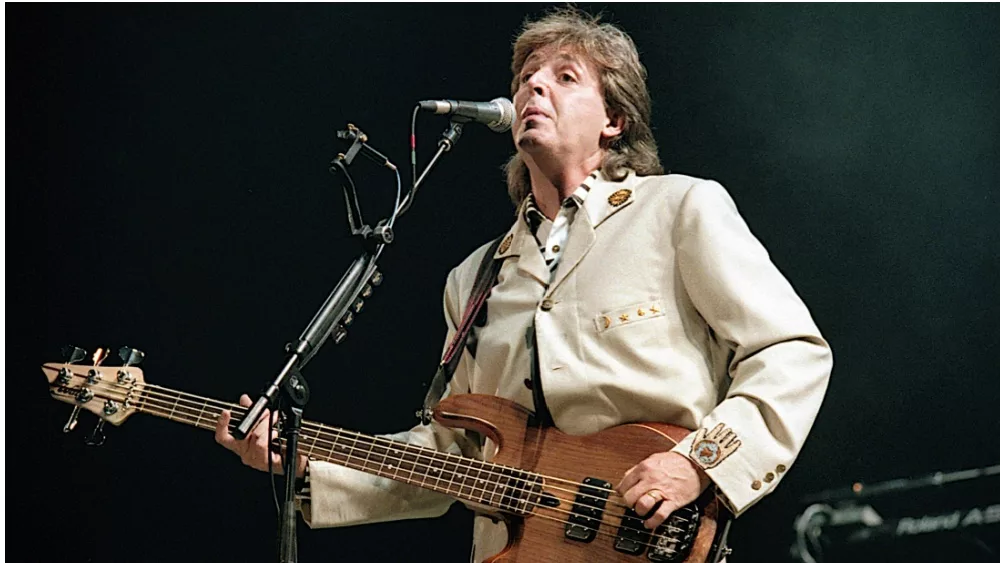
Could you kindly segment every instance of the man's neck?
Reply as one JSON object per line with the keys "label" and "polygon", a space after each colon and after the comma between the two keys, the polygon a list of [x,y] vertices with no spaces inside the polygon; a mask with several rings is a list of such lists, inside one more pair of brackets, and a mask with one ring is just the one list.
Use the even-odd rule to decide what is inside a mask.
{"label": "man's neck", "polygon": [[599,168],[604,155],[601,151],[575,165],[568,166],[559,164],[546,166],[533,159],[526,159],[531,182],[531,190],[538,208],[549,220],[554,220],[564,199],[570,196],[595,169]]}

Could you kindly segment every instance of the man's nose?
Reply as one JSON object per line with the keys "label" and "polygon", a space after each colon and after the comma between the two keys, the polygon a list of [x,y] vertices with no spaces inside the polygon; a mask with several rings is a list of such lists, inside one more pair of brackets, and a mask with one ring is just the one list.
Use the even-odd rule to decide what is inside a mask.
{"label": "man's nose", "polygon": [[546,95],[548,90],[548,85],[543,76],[543,72],[537,72],[528,77],[527,84],[533,93],[537,95]]}

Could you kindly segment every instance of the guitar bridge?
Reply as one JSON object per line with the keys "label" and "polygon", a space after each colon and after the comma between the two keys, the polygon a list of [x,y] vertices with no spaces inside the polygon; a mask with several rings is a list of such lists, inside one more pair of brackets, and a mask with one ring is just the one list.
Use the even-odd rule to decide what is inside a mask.
{"label": "guitar bridge", "polygon": [[690,553],[699,527],[701,512],[695,503],[680,508],[670,515],[665,522],[652,533],[643,526],[644,519],[631,509],[626,510],[615,538],[614,550],[631,555],[640,555],[649,546],[648,559],[656,563],[667,563],[684,561]]}

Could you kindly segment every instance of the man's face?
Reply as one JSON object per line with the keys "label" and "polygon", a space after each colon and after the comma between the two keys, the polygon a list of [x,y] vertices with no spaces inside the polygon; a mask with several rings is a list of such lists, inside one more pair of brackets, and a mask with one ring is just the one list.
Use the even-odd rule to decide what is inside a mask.
{"label": "man's face", "polygon": [[620,134],[621,130],[617,122],[610,119],[606,111],[599,77],[593,63],[570,49],[556,50],[553,46],[534,51],[527,59],[521,71],[518,88],[514,96],[515,117],[512,132],[516,147],[524,154],[531,155],[541,151],[561,157],[584,159],[599,151],[601,140]]}

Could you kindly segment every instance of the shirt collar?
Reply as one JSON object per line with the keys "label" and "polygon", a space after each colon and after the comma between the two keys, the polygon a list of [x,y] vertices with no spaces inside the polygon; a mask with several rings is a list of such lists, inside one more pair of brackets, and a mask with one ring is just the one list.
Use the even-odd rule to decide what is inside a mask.
{"label": "shirt collar", "polygon": [[[564,199],[561,205],[565,208],[574,205],[582,209],[585,200],[591,188],[591,184],[598,179],[598,171],[594,170],[570,196]],[[547,219],[537,206],[533,193],[529,192],[526,201],[523,214],[524,219],[528,225],[532,234],[536,233],[540,225]]]}

